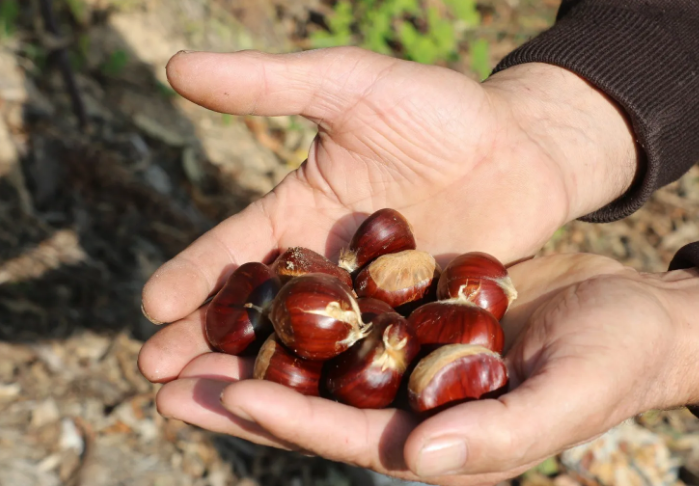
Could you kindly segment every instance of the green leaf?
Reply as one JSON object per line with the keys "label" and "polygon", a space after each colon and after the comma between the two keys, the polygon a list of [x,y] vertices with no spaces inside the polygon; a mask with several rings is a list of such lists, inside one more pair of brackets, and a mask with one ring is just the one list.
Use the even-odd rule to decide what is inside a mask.
{"label": "green leaf", "polygon": [[84,25],[88,24],[89,18],[89,11],[84,2],[84,0],[65,0],[72,15],[79,24]]}
{"label": "green leaf", "polygon": [[481,21],[481,16],[477,9],[477,4],[475,0],[443,0],[446,5],[450,7],[455,17],[470,27],[474,27],[479,25]]}
{"label": "green leaf", "polygon": [[378,10],[376,11],[368,11],[360,26],[360,30],[364,35],[363,47],[384,54],[390,54],[391,50],[387,42],[392,35],[391,24],[391,18],[385,10]]}
{"label": "green leaf", "polygon": [[336,4],[334,14],[328,18],[328,25],[331,31],[335,34],[351,34],[351,26],[354,21],[354,16],[352,6],[348,0],[342,0]]}
{"label": "green leaf", "polygon": [[400,41],[403,45],[407,52],[411,50],[416,46],[420,37],[420,34],[411,23],[405,21],[400,24],[398,35]]}
{"label": "green leaf", "polygon": [[106,62],[102,66],[101,71],[104,75],[111,76],[117,76],[121,74],[125,68],[128,62],[128,54],[123,50],[119,49],[111,53],[109,57]]}
{"label": "green leaf", "polygon": [[471,69],[477,73],[482,81],[490,75],[491,71],[489,49],[489,45],[487,41],[483,39],[478,39],[470,45],[470,61]]}
{"label": "green leaf", "polygon": [[19,14],[19,3],[15,0],[2,0],[0,3],[0,38],[12,36],[16,30],[16,25]]}
{"label": "green leaf", "polygon": [[430,27],[429,30],[430,35],[434,41],[436,49],[439,51],[439,58],[444,59],[452,52],[456,50],[457,45],[457,41],[454,28],[451,22],[441,17],[437,9],[432,7],[428,11],[428,22]]}

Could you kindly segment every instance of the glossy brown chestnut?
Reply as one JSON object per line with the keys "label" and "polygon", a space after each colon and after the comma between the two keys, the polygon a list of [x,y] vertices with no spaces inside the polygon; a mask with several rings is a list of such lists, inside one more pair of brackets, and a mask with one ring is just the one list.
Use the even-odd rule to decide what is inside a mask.
{"label": "glossy brown chestnut", "polygon": [[378,258],[358,273],[355,280],[355,291],[359,297],[370,297],[382,300],[394,308],[420,299],[428,293],[439,277],[440,269],[435,260],[429,253],[416,250],[407,250],[402,252],[384,255]]}
{"label": "glossy brown chestnut", "polygon": [[242,265],[233,272],[224,285],[211,301],[206,312],[205,332],[207,340],[213,349],[225,353],[238,355],[254,342],[261,343],[273,331],[272,326],[266,315],[269,306],[281,287],[279,279],[270,268],[260,262],[250,262]]}
{"label": "glossy brown chestnut", "polygon": [[348,247],[342,250],[339,260],[339,266],[351,272],[361,268],[371,261],[385,254],[400,252],[406,250],[416,249],[416,242],[410,225],[403,215],[394,209],[384,208],[373,213],[358,227]]}
{"label": "glossy brown chestnut", "polygon": [[296,390],[304,395],[319,396],[319,385],[324,362],[305,360],[296,356],[281,343],[274,333],[267,338],[262,346],[255,361],[253,374],[253,378],[275,382]]}
{"label": "glossy brown chestnut", "polygon": [[415,310],[408,319],[411,328],[415,333],[423,349],[431,351],[442,345],[451,344],[470,344],[479,345],[501,354],[504,347],[504,333],[500,324],[490,312],[473,304],[445,301],[443,302],[435,302],[424,305]]}
{"label": "glossy brown chestnut", "polygon": [[403,376],[411,361],[416,357],[420,347],[406,320],[401,316],[392,312],[378,315],[373,322],[372,332],[365,338],[332,360],[328,361],[325,366],[325,387],[340,402],[359,408],[379,409],[389,406],[393,401],[399,388]]}
{"label": "glossy brown chestnut", "polygon": [[370,323],[378,316],[385,313],[395,313],[395,310],[386,302],[377,299],[366,297],[356,299],[360,310],[363,322]]}
{"label": "glossy brown chestnut", "polygon": [[480,252],[470,252],[457,257],[449,263],[442,273],[437,286],[437,298],[441,300],[456,299],[467,300],[489,311],[499,320],[503,317],[512,301],[517,298],[517,292],[504,266],[493,256]]}
{"label": "glossy brown chestnut", "polygon": [[318,360],[326,360],[336,356],[367,335],[372,326],[361,321],[361,312],[350,288],[338,279],[329,275],[315,273],[294,278],[284,285],[271,305],[269,317],[280,340],[297,355],[305,359]]}
{"label": "glossy brown chestnut", "polygon": [[348,286],[352,287],[352,279],[349,272],[335,264],[323,256],[309,249],[301,247],[294,247],[288,249],[277,258],[271,267],[280,277],[282,283],[285,283],[294,277],[311,273],[321,273],[331,275],[336,277],[343,281]]}
{"label": "glossy brown chestnut", "polygon": [[453,344],[438,348],[420,361],[411,375],[408,386],[409,402],[414,411],[422,412],[463,402],[488,397],[495,397],[504,392],[508,380],[507,369],[499,354],[480,346],[459,344]]}

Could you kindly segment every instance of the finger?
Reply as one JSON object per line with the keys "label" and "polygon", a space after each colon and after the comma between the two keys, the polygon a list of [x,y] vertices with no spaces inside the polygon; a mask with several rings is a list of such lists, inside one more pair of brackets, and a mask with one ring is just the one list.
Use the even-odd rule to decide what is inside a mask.
{"label": "finger", "polygon": [[188,315],[198,308],[214,291],[220,287],[226,276],[241,264],[251,261],[263,261],[276,246],[272,224],[259,203],[254,203],[238,214],[229,218],[202,236],[182,252],[159,268],[151,277],[145,285],[142,296],[144,313],[155,323],[173,322]]}
{"label": "finger", "polygon": [[212,352],[205,335],[204,324],[206,307],[196,311],[186,318],[162,328],[143,345],[140,351],[138,359],[138,365],[141,372],[149,381],[160,383],[167,382],[175,379],[194,358]]}
{"label": "finger", "polygon": [[202,379],[182,379],[174,381],[163,386],[156,396],[156,406],[159,413],[165,417],[175,419],[216,432],[231,435],[263,445],[290,450],[289,446],[282,441],[277,440],[253,422],[247,421],[230,413],[221,405],[220,398],[222,392],[230,382]]}
{"label": "finger", "polygon": [[571,364],[555,363],[523,383],[520,387],[496,400],[474,401],[451,408],[432,417],[416,428],[407,441],[405,449],[407,465],[419,476],[425,478],[447,474],[472,474],[521,469],[525,466],[538,462],[575,444],[592,438],[604,432],[621,421],[616,413],[600,413],[601,410],[614,411],[619,398],[607,385],[600,385],[598,380],[604,370],[579,362]]}
{"label": "finger", "polygon": [[242,358],[221,353],[209,353],[197,357],[187,364],[178,377],[179,379],[186,378],[204,378],[230,382],[251,378],[253,370],[254,359],[250,358]]}
{"label": "finger", "polygon": [[410,414],[395,410],[361,410],[318,397],[307,397],[278,384],[256,380],[248,380],[235,383],[226,388],[221,397],[222,405],[238,417],[253,421],[279,439],[294,444],[298,447],[331,460],[341,461],[380,472],[406,478],[413,476],[406,469],[402,454],[402,447],[405,439],[415,425],[415,420]]}
{"label": "finger", "polygon": [[269,54],[253,51],[244,51],[232,53],[180,52],[169,61],[166,74],[174,90],[186,98],[211,110],[238,115],[250,114],[268,116],[293,115],[299,114],[311,119],[331,123],[333,118],[349,109],[361,98],[376,79],[396,61],[388,57],[351,47],[343,47],[288,54]]}

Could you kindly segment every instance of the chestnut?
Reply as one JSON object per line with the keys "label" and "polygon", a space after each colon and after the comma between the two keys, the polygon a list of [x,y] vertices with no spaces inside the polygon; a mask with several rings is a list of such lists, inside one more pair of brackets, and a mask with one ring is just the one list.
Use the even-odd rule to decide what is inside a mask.
{"label": "chestnut", "polygon": [[502,353],[504,346],[504,332],[498,320],[488,311],[469,303],[464,303],[443,301],[430,303],[422,306],[417,309],[409,316],[408,321],[423,349],[431,351],[442,345],[449,344],[473,344],[482,346],[498,353]]}
{"label": "chestnut", "polygon": [[361,312],[350,288],[339,279],[325,274],[316,273],[296,277],[285,284],[279,292],[271,305],[269,317],[280,340],[297,355],[303,358],[314,360],[326,360],[336,356],[367,335],[371,328],[371,324],[365,324],[361,318]]}
{"label": "chestnut", "polygon": [[311,273],[322,273],[331,275],[336,277],[352,288],[352,279],[349,273],[345,269],[341,268],[323,256],[309,249],[301,247],[294,247],[288,249],[275,260],[271,267],[279,276],[282,282],[285,283],[294,277]]}
{"label": "chestnut", "polygon": [[372,322],[377,317],[385,313],[395,313],[395,310],[386,302],[369,297],[357,298],[357,304],[358,304],[363,322],[368,323]]}
{"label": "chestnut", "polygon": [[471,302],[489,311],[499,320],[503,317],[512,301],[516,299],[517,292],[504,266],[494,256],[481,252],[470,252],[457,257],[450,262],[441,274],[437,287],[437,300],[459,299]]}
{"label": "chestnut", "polygon": [[342,249],[339,260],[339,266],[351,272],[363,267],[372,260],[386,254],[416,249],[416,242],[410,224],[403,215],[394,209],[384,208],[373,213],[360,225],[354,234],[348,248]]}
{"label": "chestnut", "polygon": [[384,301],[394,308],[420,299],[429,293],[439,277],[440,269],[434,258],[428,253],[416,250],[407,250],[397,253],[393,253],[381,256],[359,272],[355,279],[355,291],[359,297],[372,297]]}
{"label": "chestnut", "polygon": [[253,378],[275,382],[296,390],[305,395],[320,396],[319,387],[322,372],[323,362],[305,360],[296,356],[292,352],[285,348],[274,332],[267,339],[262,346],[254,363]]}
{"label": "chestnut", "polygon": [[281,282],[274,272],[265,264],[257,262],[250,262],[242,265],[233,272],[219,292],[213,298],[206,312],[205,321],[205,334],[208,342],[213,349],[225,353],[238,355],[255,342],[260,343],[274,330],[266,315],[269,306],[281,287]]}
{"label": "chestnut", "polygon": [[424,412],[457,404],[462,402],[484,398],[495,397],[504,392],[508,381],[507,368],[499,354],[481,346],[464,344],[453,344],[440,347],[421,360],[411,374],[408,385],[408,395],[411,408],[417,412]]}
{"label": "chestnut", "polygon": [[359,408],[379,409],[389,406],[396,396],[403,376],[410,363],[416,356],[420,347],[414,334],[403,317],[395,313],[382,313],[374,319],[371,334],[335,358],[326,363],[324,382],[326,389],[340,402]]}

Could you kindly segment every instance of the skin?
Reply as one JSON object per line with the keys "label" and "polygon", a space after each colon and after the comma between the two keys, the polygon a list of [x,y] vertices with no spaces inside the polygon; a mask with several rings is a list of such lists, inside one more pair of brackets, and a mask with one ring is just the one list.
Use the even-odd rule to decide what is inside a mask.
{"label": "skin", "polygon": [[561,224],[588,213],[615,199],[631,186],[639,159],[626,118],[616,105],[574,74],[553,66],[534,64],[510,68],[479,85],[450,70],[404,62],[356,49],[342,48],[274,56],[253,52],[229,54],[192,53],[175,55],[168,66],[168,77],[178,93],[210,109],[233,114],[279,115],[300,114],[319,123],[319,132],[306,163],[270,193],[206,234],[154,274],[143,291],[144,312],[155,322],[171,322],[145,344],[138,359],[141,371],[150,381],[164,383],[156,399],[161,414],[266,445],[303,451],[399,477],[437,484],[492,484],[520,473],[546,457],[598,435],[627,418],[647,409],[673,407],[699,399],[689,363],[699,344],[699,325],[696,321],[699,281],[693,271],[644,276],[609,259],[588,255],[562,255],[523,261],[509,270],[520,295],[503,322],[507,338],[506,360],[510,369],[511,390],[499,399],[462,404],[421,422],[411,414],[396,410],[359,410],[326,400],[303,396],[273,383],[250,380],[251,362],[211,352],[203,336],[204,303],[236,265],[269,257],[276,249],[303,244],[334,259],[366,214],[386,206],[400,210],[414,226],[419,248],[438,256],[442,263],[467,250],[487,251],[507,263],[525,259],[538,250]]}

